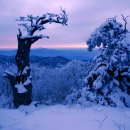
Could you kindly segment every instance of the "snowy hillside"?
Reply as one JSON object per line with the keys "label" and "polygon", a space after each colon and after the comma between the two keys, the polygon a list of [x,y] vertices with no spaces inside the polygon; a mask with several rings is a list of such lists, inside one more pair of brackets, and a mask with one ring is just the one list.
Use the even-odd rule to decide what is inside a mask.
{"label": "snowy hillside", "polygon": [[71,107],[59,105],[55,106],[48,106],[50,107],[44,106],[45,107],[35,108],[36,107],[29,105],[31,106],[26,107],[22,106],[20,108],[16,110],[12,109],[1,109],[0,112],[0,123],[0,129],[3,130],[130,130],[130,109],[124,108],[118,108],[99,106],[93,106],[86,108],[82,108],[77,106]]}
{"label": "snowy hillside", "polygon": [[[67,64],[70,60],[66,58],[60,56],[54,57],[47,57],[35,56],[31,56],[30,59],[30,63],[33,64],[39,64],[40,66],[44,66],[55,67],[59,64],[63,65]],[[7,64],[7,63],[11,64],[15,64],[15,56],[12,56],[0,55],[0,64]]]}
{"label": "snowy hillside", "polygon": [[[32,49],[30,55],[33,56],[49,57],[53,57],[60,56],[65,57],[65,58],[73,60],[73,59],[86,60],[92,60],[94,56],[98,53],[98,50],[96,50],[92,52],[90,52],[86,49],[52,49],[40,48],[38,49]],[[0,55],[10,56],[14,56],[16,54],[16,50],[6,50],[0,49]]]}

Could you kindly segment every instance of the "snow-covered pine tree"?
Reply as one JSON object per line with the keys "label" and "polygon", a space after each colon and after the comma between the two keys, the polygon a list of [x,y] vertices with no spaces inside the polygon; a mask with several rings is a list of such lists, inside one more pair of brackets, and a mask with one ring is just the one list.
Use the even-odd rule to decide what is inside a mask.
{"label": "snow-covered pine tree", "polygon": [[127,23],[127,17],[122,16],[124,23],[124,25],[118,22],[117,23],[116,17],[112,18],[109,19],[98,28],[92,34],[86,43],[87,43],[89,50],[91,50],[96,47],[101,47],[99,53],[94,59],[92,68],[87,78],[86,79],[87,88],[83,89],[88,93],[85,98],[93,102],[99,103],[99,104],[115,106],[120,106],[124,105],[130,107],[130,36],[126,27]]}
{"label": "snow-covered pine tree", "polygon": [[89,73],[85,80],[85,87],[77,92],[72,94],[68,95],[66,99],[67,103],[76,103],[87,106],[92,104],[93,103],[105,105],[115,106],[125,106],[130,107],[130,34],[127,29],[126,27],[127,23],[127,17],[122,16],[124,23],[124,25],[118,22],[117,21],[116,17],[112,18],[109,19],[105,22],[91,34],[90,38],[86,42],[90,51],[94,49],[96,47],[100,47],[99,53],[98,54],[93,60],[93,64]]}

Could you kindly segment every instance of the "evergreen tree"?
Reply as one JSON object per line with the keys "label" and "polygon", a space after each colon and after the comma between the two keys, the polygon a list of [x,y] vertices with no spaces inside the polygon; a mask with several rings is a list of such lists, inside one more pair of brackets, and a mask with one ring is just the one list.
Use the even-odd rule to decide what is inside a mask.
{"label": "evergreen tree", "polygon": [[96,47],[101,47],[98,55],[94,58],[93,63],[92,69],[89,74],[86,80],[86,83],[89,91],[91,91],[96,97],[97,98],[93,99],[95,103],[96,102],[102,104],[106,104],[114,106],[119,106],[123,104],[123,105],[128,106],[130,105],[130,39],[128,31],[126,27],[127,23],[127,17],[122,16],[122,17],[125,23],[124,26],[121,23],[117,22],[116,17],[114,18],[109,19],[98,28],[97,28],[87,41],[87,43],[89,50],[91,50]]}
{"label": "evergreen tree", "polygon": [[109,19],[105,22],[91,34],[90,38],[87,41],[88,48],[91,52],[95,47],[100,47],[98,55],[93,59],[93,63],[90,71],[88,75],[85,80],[85,86],[83,89],[68,96],[66,99],[68,103],[76,103],[89,106],[91,101],[91,103],[93,103],[105,105],[115,106],[125,106],[130,107],[130,35],[126,27],[127,23],[127,17],[122,16],[123,20],[125,24],[123,26],[121,23],[117,22],[116,17],[115,18],[111,18]]}

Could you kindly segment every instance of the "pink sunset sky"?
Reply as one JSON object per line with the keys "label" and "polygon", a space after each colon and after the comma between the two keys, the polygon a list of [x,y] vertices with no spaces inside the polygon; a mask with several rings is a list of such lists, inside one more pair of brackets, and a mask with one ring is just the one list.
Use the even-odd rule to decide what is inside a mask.
{"label": "pink sunset sky", "polygon": [[[40,40],[36,43],[33,46],[33,48],[43,47],[44,48],[84,48],[86,47],[86,43],[85,43],[87,39],[94,30],[97,27],[108,18],[109,18],[113,17],[117,15],[120,22],[121,18],[120,13],[124,14],[124,16],[129,15],[130,15],[130,0],[0,0],[0,48],[17,48],[17,40],[16,36],[18,31],[18,26],[16,21],[14,20],[20,16],[26,16],[27,14],[40,15],[41,15],[48,12],[59,13],[60,13],[60,6],[64,9],[65,9],[68,15],[68,19],[69,19],[67,27],[57,24],[49,24],[45,26],[47,28],[42,33],[49,36],[51,38],[47,39],[44,39]],[[130,23],[129,21],[128,28],[130,28]]]}

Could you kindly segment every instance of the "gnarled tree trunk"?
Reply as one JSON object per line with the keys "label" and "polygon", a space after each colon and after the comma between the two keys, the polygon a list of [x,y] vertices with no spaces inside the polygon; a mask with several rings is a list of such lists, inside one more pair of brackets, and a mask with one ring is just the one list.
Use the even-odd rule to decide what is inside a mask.
{"label": "gnarled tree trunk", "polygon": [[11,87],[12,87],[14,99],[13,101],[14,103],[14,107],[17,108],[21,105],[28,105],[30,104],[32,100],[31,101],[32,91],[32,86],[30,72],[31,70],[29,60],[30,50],[32,43],[34,43],[37,39],[38,41],[39,37],[31,38],[22,38],[18,35],[17,37],[18,41],[18,48],[17,53],[15,57],[16,63],[18,70],[17,74],[15,75],[14,75],[10,73],[6,72],[6,77],[9,79]]}
{"label": "gnarled tree trunk", "polygon": [[30,49],[32,44],[38,40],[44,38],[49,38],[48,36],[40,35],[34,35],[35,32],[38,31],[44,30],[46,28],[42,25],[49,23],[58,23],[63,25],[67,25],[67,22],[68,20],[66,12],[61,8],[62,13],[59,14],[59,15],[51,13],[48,13],[41,16],[37,16],[35,17],[31,15],[27,15],[27,17],[20,17],[20,19],[16,20],[22,23],[18,25],[24,27],[27,32],[27,34],[26,36],[22,36],[22,33],[20,29],[19,28],[19,33],[17,36],[18,44],[18,48],[17,53],[15,57],[16,63],[18,70],[17,74],[15,75],[11,73],[6,71],[4,75],[4,76],[8,78],[10,82],[10,84],[12,88],[14,99],[14,107],[18,108],[21,105],[27,105],[31,103],[32,90],[32,86],[30,72],[31,70],[29,61]]}

